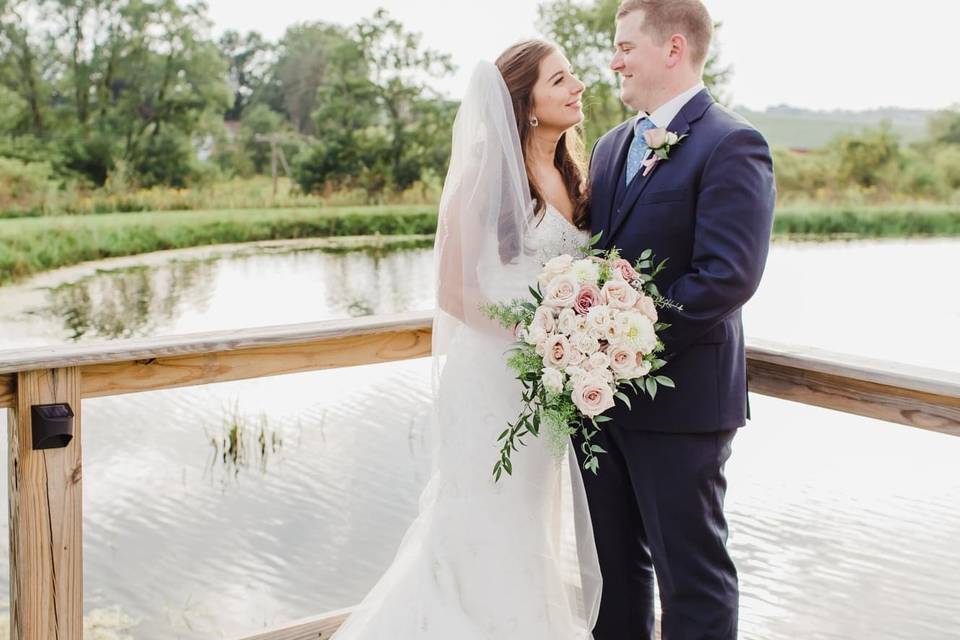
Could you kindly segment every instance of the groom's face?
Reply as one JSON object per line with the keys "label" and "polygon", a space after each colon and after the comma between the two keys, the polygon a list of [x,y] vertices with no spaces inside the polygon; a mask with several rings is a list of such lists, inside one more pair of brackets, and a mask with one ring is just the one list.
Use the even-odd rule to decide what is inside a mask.
{"label": "groom's face", "polygon": [[649,104],[652,97],[663,83],[664,65],[664,47],[654,41],[644,28],[644,11],[636,10],[625,15],[617,21],[615,40],[615,51],[610,68],[621,76],[621,99],[624,104],[636,110],[650,112],[653,107]]}

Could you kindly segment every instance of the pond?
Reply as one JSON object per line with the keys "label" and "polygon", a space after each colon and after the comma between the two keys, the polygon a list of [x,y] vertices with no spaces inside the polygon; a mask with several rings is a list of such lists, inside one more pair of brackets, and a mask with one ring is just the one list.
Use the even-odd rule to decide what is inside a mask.
{"label": "pond", "polygon": [[[356,603],[387,565],[412,517],[427,474],[428,360],[411,361],[84,401],[85,612],[106,638],[229,638]],[[741,638],[870,638],[944,640],[960,636],[960,472],[960,439],[768,398],[753,396],[753,421],[737,435],[728,468],[730,545],[741,575]],[[281,324],[430,308],[432,300],[432,252],[424,242],[345,252],[343,245],[298,241],[168,252],[69,268],[0,291],[0,349]],[[960,370],[960,302],[945,266],[955,263],[960,241],[775,243],[761,289],[744,312],[747,335],[950,370]],[[8,580],[0,580],[0,601],[6,602]],[[9,570],[3,554],[0,574]]]}

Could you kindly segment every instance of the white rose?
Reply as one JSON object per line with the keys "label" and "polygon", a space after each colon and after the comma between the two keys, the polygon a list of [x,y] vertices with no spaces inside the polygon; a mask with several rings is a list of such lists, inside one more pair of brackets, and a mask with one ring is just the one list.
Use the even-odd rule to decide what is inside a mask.
{"label": "white rose", "polygon": [[591,370],[600,370],[605,371],[611,364],[609,356],[602,352],[598,351],[593,353],[589,356],[588,361]]}
{"label": "white rose", "polygon": [[564,254],[550,259],[546,262],[542,271],[538,277],[538,281],[542,287],[546,287],[554,278],[566,272],[572,264],[573,260],[572,256]]}
{"label": "white rose", "polygon": [[588,332],[576,332],[571,335],[571,343],[574,347],[576,349],[588,357],[598,351],[600,347],[599,340],[590,333]]}
{"label": "white rose", "polygon": [[570,274],[556,276],[547,286],[546,294],[543,303],[555,308],[572,308],[577,294],[579,290],[579,285],[575,278]]}
{"label": "white rose", "polygon": [[638,353],[636,359],[637,366],[635,370],[635,375],[631,377],[641,377],[646,376],[650,371],[653,365],[648,361],[643,359],[642,354]]}
{"label": "white rose", "polygon": [[554,394],[561,393],[564,387],[564,379],[563,372],[559,369],[552,367],[546,367],[543,372],[541,381],[547,391]]}
{"label": "white rose", "polygon": [[601,301],[605,303],[610,307],[617,309],[631,309],[636,304],[640,294],[631,286],[623,280],[608,280],[601,289]]}
{"label": "white rose", "polygon": [[527,344],[534,345],[538,345],[542,344],[546,341],[549,334],[542,327],[532,323],[526,331],[526,334],[524,340]]}
{"label": "white rose", "polygon": [[561,334],[572,335],[576,329],[576,322],[577,316],[572,308],[566,308],[561,310],[557,319],[557,329]]}
{"label": "white rose", "polygon": [[606,338],[612,321],[609,307],[603,304],[592,307],[586,314],[587,324],[592,335],[597,338]]}
{"label": "white rose", "polygon": [[549,306],[541,305],[536,309],[531,326],[537,326],[542,328],[546,334],[554,331],[556,327],[556,324],[553,310]]}
{"label": "white rose", "polygon": [[565,336],[559,335],[553,335],[548,337],[544,345],[544,350],[543,359],[545,366],[551,367],[562,368],[569,364],[572,348]]}
{"label": "white rose", "polygon": [[572,385],[577,385],[589,375],[587,370],[579,366],[574,365],[566,366],[565,372],[570,379]]}
{"label": "white rose", "polygon": [[569,362],[570,365],[580,365],[585,361],[586,357],[582,352],[575,348],[573,348],[570,353]]}
{"label": "white rose", "polygon": [[582,259],[574,262],[571,267],[571,273],[576,279],[578,283],[587,283],[596,285],[599,278],[599,265],[595,262],[589,259]]}
{"label": "white rose", "polygon": [[671,146],[677,144],[679,137],[676,133],[672,132],[666,132],[666,144]]}

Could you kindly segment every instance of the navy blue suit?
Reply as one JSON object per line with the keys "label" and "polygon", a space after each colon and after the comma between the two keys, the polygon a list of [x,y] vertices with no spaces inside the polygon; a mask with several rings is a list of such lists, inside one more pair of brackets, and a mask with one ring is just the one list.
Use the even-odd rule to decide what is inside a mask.
{"label": "navy blue suit", "polygon": [[669,258],[657,281],[661,294],[683,306],[683,311],[660,309],[661,320],[673,325],[662,334],[669,364],[661,371],[676,382],[676,390],[661,388],[654,402],[644,397],[632,398],[632,411],[617,403],[598,438],[609,454],[600,456],[599,475],[584,474],[604,581],[599,620],[594,632],[596,640],[653,639],[653,571],[660,586],[663,640],[732,640],[737,634],[738,588],[736,570],[726,550],[727,525],[722,511],[726,484],[723,471],[735,432],[748,418],[745,352],[740,309],[757,289],[768,252],[775,196],[772,159],[762,134],[701,91],[691,98],[666,129],[687,136],[645,177],[640,171],[628,186],[625,181],[625,160],[633,135],[633,118],[607,133],[594,147],[590,169],[592,232],[601,232],[601,248],[616,247],[633,263],[644,249],[651,248],[657,259]]}

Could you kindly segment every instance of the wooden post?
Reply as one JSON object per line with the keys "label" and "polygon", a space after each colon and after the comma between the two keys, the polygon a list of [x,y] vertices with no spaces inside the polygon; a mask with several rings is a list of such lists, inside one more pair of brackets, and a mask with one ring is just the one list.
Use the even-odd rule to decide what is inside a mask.
{"label": "wooden post", "polygon": [[[8,430],[9,444],[10,627],[12,640],[83,640],[82,558],[82,519],[80,370],[76,367],[22,372],[17,375],[16,406],[9,410]],[[73,437],[68,446],[62,448],[33,450],[31,405],[68,402],[74,412]]]}

